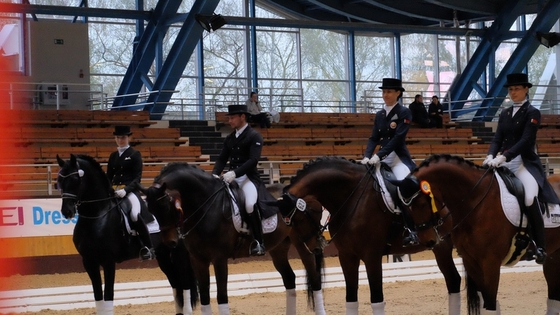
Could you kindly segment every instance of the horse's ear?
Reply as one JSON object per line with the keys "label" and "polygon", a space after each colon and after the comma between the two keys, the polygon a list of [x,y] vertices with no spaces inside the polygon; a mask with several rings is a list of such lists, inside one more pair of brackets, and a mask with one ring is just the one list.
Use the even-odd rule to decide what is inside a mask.
{"label": "horse's ear", "polygon": [[77,160],[76,156],[73,154],[71,154],[70,157],[70,163],[72,164],[76,164],[76,160]]}
{"label": "horse's ear", "polygon": [[57,153],[56,158],[58,163],[60,167],[64,167],[65,163],[65,162],[62,158],[61,159]]}

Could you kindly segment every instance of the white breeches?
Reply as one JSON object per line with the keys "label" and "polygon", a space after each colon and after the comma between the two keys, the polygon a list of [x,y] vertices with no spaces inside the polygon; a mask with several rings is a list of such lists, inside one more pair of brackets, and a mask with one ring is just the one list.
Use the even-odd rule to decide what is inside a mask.
{"label": "white breeches", "polygon": [[395,152],[391,152],[384,160],[383,158],[383,162],[390,166],[397,179],[400,180],[404,179],[410,172],[410,169],[403,163]]}
{"label": "white breeches", "polygon": [[258,197],[258,193],[256,187],[247,176],[248,175],[244,175],[234,179],[239,185],[243,192],[245,197],[245,207],[248,214],[253,213],[254,209],[254,205],[257,203]]}
{"label": "white breeches", "polygon": [[131,210],[130,217],[133,222],[134,222],[138,221],[138,217],[140,213],[141,209],[140,201],[139,200],[137,196],[133,193],[129,193],[125,196],[127,197],[131,204]]}
{"label": "white breeches", "polygon": [[524,187],[525,193],[525,206],[529,206],[533,204],[534,198],[538,196],[539,186],[535,179],[525,167],[522,162],[521,156],[518,156],[509,162],[504,163],[503,166],[504,166],[511,170],[522,183]]}

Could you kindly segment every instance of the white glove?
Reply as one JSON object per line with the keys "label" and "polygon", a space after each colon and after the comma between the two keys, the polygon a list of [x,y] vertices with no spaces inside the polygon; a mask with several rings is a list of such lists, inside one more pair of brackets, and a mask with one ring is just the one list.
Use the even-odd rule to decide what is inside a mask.
{"label": "white glove", "polygon": [[374,165],[380,162],[380,157],[379,159],[378,155],[374,154],[370,160],[368,162],[370,165]]}
{"label": "white glove", "polygon": [[487,156],[483,162],[482,164],[483,166],[486,165],[494,158],[493,155],[487,155]]}
{"label": "white glove", "polygon": [[229,184],[230,183],[236,178],[236,175],[234,171],[227,171],[223,176],[223,181]]}
{"label": "white glove", "polygon": [[124,189],[120,189],[115,191],[115,196],[119,198],[124,198],[126,195],[127,194],[125,190]]}
{"label": "white glove", "polygon": [[219,175],[214,174],[212,174],[213,177],[217,179],[221,178],[218,176]]}
{"label": "white glove", "polygon": [[363,165],[367,164],[370,159],[366,157],[365,157],[361,160],[361,164],[365,164]]}
{"label": "white glove", "polygon": [[491,160],[488,164],[491,167],[498,167],[506,161],[506,157],[503,155],[498,155],[497,157]]}

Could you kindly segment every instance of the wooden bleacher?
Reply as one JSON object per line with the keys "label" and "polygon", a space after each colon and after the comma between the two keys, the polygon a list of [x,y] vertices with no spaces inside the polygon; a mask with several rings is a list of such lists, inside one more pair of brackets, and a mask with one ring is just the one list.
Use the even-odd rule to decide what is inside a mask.
{"label": "wooden bleacher", "polygon": [[[0,142],[10,147],[10,155],[1,157],[0,162],[4,172],[0,176],[0,198],[29,197],[47,194],[48,185],[55,182],[58,169],[56,155],[68,160],[70,154],[85,154],[91,156],[101,163],[106,163],[111,152],[115,151],[115,140],[112,134],[114,125],[130,125],[132,133],[131,145],[141,152],[144,163],[165,163],[173,161],[198,162],[207,162],[209,157],[202,154],[200,146],[188,146],[188,138],[181,137],[179,128],[156,127],[154,121],[150,121],[148,112],[119,111],[37,110],[16,110],[9,113],[14,119],[2,126],[4,132],[0,134]],[[155,175],[147,173],[144,177],[149,184]]]}

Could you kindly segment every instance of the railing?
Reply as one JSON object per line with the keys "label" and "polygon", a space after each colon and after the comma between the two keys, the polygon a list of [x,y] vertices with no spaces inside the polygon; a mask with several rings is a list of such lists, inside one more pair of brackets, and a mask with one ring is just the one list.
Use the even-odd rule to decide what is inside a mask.
{"label": "railing", "polygon": [[[35,190],[28,190],[22,191],[12,190],[13,194],[18,196],[43,197],[49,197],[58,196],[58,192],[53,190],[53,185],[56,180],[56,174],[52,173],[53,168],[58,168],[57,164],[33,164],[29,165],[0,165],[0,168],[9,167],[14,167],[31,166],[45,168],[44,179],[25,181],[25,183],[32,184],[39,188]],[[298,160],[284,160],[280,161],[262,161],[257,165],[263,179],[268,184],[272,184],[286,181],[299,169],[297,165],[301,165],[304,161]],[[556,157],[540,157],[547,174],[560,174],[560,156]],[[154,178],[157,174],[152,171],[150,172],[145,172],[141,182],[145,183],[152,183]],[[189,162],[189,164],[196,165],[205,169],[209,169],[215,163],[211,162]],[[164,166],[168,163],[143,163],[146,168],[152,166]],[[468,158],[469,160],[482,162],[483,158]],[[280,165],[294,164],[293,168],[286,167],[280,168]],[[423,159],[416,159],[415,162],[420,163]]]}

